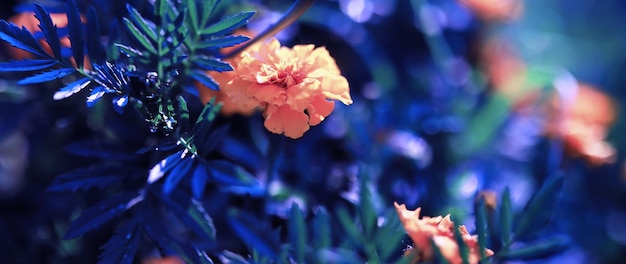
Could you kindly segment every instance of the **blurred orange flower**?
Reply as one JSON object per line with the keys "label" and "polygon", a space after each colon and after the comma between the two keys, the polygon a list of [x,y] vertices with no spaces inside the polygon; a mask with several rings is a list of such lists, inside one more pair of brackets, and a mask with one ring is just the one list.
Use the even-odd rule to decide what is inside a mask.
{"label": "blurred orange flower", "polygon": [[552,98],[549,110],[549,121],[545,132],[550,136],[563,139],[566,151],[570,156],[579,157],[583,157],[586,161],[592,165],[600,165],[614,162],[616,151],[605,139],[608,133],[608,128],[612,124],[616,117],[616,112],[614,104],[610,97],[595,87],[583,83],[579,83],[575,98],[570,106],[563,107],[558,94],[555,94]]}
{"label": "blurred orange flower", "polygon": [[523,0],[460,0],[460,3],[466,6],[480,18],[486,20],[493,20],[508,21],[513,20],[519,17],[523,12]]}
{"label": "blurred orange flower", "polygon": [[[393,202],[399,217],[406,231],[414,242],[415,246],[411,251],[416,253],[416,261],[433,259],[434,253],[431,242],[431,239],[438,248],[442,255],[448,262],[453,264],[462,263],[458,245],[454,236],[454,224],[450,219],[449,215],[445,216],[429,217],[425,216],[420,218],[421,207],[413,211],[407,210],[406,206]],[[469,249],[469,256],[468,261],[473,264],[479,262],[480,258],[478,243],[478,239],[476,235],[473,236],[469,234],[465,226],[461,225],[457,228],[462,236],[464,242]],[[485,256],[492,256],[494,252],[486,248]]]}
{"label": "blurred orange flower", "polygon": [[297,45],[292,48],[282,47],[276,38],[262,44],[253,46],[241,54],[235,70],[236,77],[222,88],[232,101],[243,107],[261,107],[265,118],[264,124],[267,129],[276,134],[281,134],[294,139],[302,136],[309,128],[322,122],[334,110],[334,101],[328,100],[338,100],[347,105],[352,103],[347,80],[342,76],[334,60],[323,46],[315,49],[314,45]]}

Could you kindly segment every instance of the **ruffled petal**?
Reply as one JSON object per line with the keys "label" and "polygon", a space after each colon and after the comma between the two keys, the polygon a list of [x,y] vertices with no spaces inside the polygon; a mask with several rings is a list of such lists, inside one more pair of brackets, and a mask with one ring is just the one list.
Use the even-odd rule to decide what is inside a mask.
{"label": "ruffled petal", "polygon": [[278,107],[269,105],[264,114],[266,119],[264,123],[265,127],[270,131],[277,134],[283,134],[288,137],[294,139],[302,137],[305,132],[309,130],[308,120],[308,116],[302,112],[291,110],[289,106],[285,105]]}
{"label": "ruffled petal", "polygon": [[312,126],[318,125],[320,123],[332,112],[334,108],[335,102],[326,100],[323,96],[317,96],[311,103],[307,109],[309,116],[309,125]]}

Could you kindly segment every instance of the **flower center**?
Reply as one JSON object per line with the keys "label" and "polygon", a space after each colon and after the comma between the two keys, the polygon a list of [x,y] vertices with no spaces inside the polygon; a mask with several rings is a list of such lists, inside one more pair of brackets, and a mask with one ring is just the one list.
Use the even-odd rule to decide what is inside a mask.
{"label": "flower center", "polygon": [[269,79],[269,83],[279,86],[286,89],[289,87],[301,82],[303,79],[299,71],[295,70],[294,69],[293,65],[290,65],[280,71]]}

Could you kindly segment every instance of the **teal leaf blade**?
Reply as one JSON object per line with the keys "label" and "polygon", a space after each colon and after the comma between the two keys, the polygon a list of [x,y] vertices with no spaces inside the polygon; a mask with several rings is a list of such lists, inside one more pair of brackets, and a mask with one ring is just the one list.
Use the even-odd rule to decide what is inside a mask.
{"label": "teal leaf blade", "polygon": [[227,34],[244,25],[248,23],[248,19],[249,19],[256,13],[253,11],[246,12],[242,12],[237,14],[233,16],[228,17],[200,31],[204,35],[223,35]]}
{"label": "teal leaf blade", "polygon": [[502,244],[505,248],[509,246],[512,241],[512,232],[513,214],[511,206],[511,201],[510,190],[508,187],[503,191],[500,203],[499,215],[501,239]]}
{"label": "teal leaf blade", "polygon": [[220,49],[226,47],[230,47],[244,42],[250,39],[250,37],[241,35],[237,35],[239,36],[229,36],[212,39],[203,41],[197,44],[195,48],[200,49]]}
{"label": "teal leaf blade", "polygon": [[229,63],[215,59],[204,57],[194,57],[193,59],[192,57],[192,62],[197,66],[205,70],[210,70],[220,72],[228,71],[232,71],[233,69],[231,65]]}
{"label": "teal leaf blade", "polygon": [[140,13],[134,8],[129,4],[127,4],[126,7],[128,11],[130,17],[130,21],[135,25],[138,30],[150,39],[150,40],[155,41],[157,40],[157,35],[155,27],[149,21],[142,17]]}
{"label": "teal leaf blade", "polygon": [[156,49],[152,43],[148,38],[148,37],[141,32],[129,19],[123,17],[123,21],[126,27],[126,28],[134,39],[138,41],[146,50],[153,54],[157,54],[158,53]]}

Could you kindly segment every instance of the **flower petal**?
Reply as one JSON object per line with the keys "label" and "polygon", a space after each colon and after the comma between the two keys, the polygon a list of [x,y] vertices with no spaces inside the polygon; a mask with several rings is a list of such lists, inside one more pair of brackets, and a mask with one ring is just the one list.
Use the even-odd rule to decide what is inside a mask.
{"label": "flower petal", "polygon": [[284,133],[287,137],[295,139],[302,137],[305,132],[309,130],[308,120],[308,116],[302,112],[292,110],[287,104],[279,107],[269,105],[264,114],[266,119],[264,123],[265,127],[270,131],[277,134],[281,134]]}
{"label": "flower petal", "polygon": [[332,112],[334,108],[335,102],[326,100],[323,95],[321,96],[316,96],[314,100],[311,102],[310,106],[306,108],[309,115],[309,125],[312,126],[318,125],[320,123]]}

